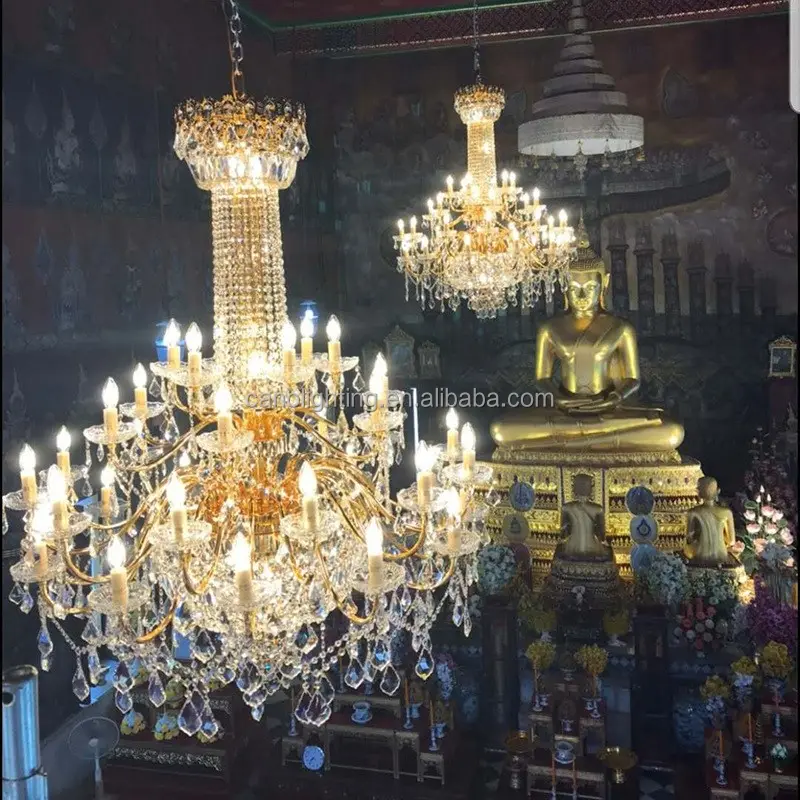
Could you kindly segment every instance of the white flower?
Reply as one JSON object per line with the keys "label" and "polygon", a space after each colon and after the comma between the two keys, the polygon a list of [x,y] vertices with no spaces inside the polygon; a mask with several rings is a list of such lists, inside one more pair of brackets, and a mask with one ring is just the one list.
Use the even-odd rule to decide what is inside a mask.
{"label": "white flower", "polygon": [[705,621],[705,627],[711,631],[714,627],[714,620],[708,617]]}
{"label": "white flower", "polygon": [[687,630],[686,633],[686,637],[689,641],[693,641],[696,637],[696,634],[694,630]]}

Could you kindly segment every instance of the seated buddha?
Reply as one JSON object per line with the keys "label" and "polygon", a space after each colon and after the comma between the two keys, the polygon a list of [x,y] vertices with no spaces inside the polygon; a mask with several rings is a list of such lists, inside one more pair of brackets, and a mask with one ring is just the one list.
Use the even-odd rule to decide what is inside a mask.
{"label": "seated buddha", "polygon": [[[685,436],[682,425],[664,418],[660,409],[641,407],[628,402],[641,386],[636,332],[630,323],[607,312],[603,301],[609,278],[603,261],[591,249],[582,224],[578,231],[579,246],[576,260],[572,263],[566,291],[566,313],[545,321],[540,325],[536,339],[535,376],[540,389],[552,393],[554,402],[550,407],[515,409],[496,420],[491,427],[492,436],[497,446],[526,451],[664,452],[676,450]],[[555,379],[557,363],[560,367],[560,379]]]}
{"label": "seated buddha", "polygon": [[732,510],[716,504],[719,491],[717,481],[712,477],[703,477],[698,481],[697,492],[701,502],[687,512],[687,537],[685,553],[690,567],[715,568],[719,566],[736,567],[740,563],[728,549],[735,543],[735,524]]}
{"label": "seated buddha", "polygon": [[575,499],[564,504],[561,511],[562,534],[566,534],[566,539],[557,546],[555,558],[563,557],[573,560],[584,560],[613,559],[612,548],[604,541],[605,533],[603,506],[591,501],[592,479],[590,475],[576,475],[573,479],[573,493]]}

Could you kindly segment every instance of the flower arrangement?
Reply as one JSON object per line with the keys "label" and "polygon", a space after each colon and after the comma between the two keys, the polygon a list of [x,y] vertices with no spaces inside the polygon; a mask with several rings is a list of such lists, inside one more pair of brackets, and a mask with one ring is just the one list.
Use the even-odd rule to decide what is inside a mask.
{"label": "flower arrangement", "polygon": [[738,592],[739,582],[736,577],[729,572],[705,570],[690,570],[688,576],[688,584],[689,596],[693,598],[701,598],[709,605],[714,607],[718,616],[730,617],[738,601]]}
{"label": "flower arrangement", "polygon": [[456,665],[451,655],[446,653],[441,653],[436,656],[435,663],[435,672],[439,690],[439,695],[441,699],[446,701],[451,698],[455,687],[455,679]]}
{"label": "flower arrangement", "polygon": [[753,677],[758,674],[758,668],[754,660],[746,656],[742,656],[731,664],[731,671],[735,674],[743,675]]}
{"label": "flower arrangement", "polygon": [[604,648],[594,645],[585,645],[578,649],[575,655],[575,660],[577,664],[593,678],[599,677],[606,669],[608,661],[608,655]]}
{"label": "flower arrangement", "polygon": [[792,668],[792,661],[790,656],[788,647],[784,644],[773,641],[771,641],[762,650],[760,656],[760,664],[764,675],[768,678],[784,681],[788,678]]}
{"label": "flower arrangement", "polygon": [[177,715],[172,713],[163,713],[157,720],[153,728],[154,738],[160,741],[165,741],[170,740],[178,736],[179,731]]}
{"label": "flower arrangement", "polygon": [[676,616],[677,624],[674,633],[676,640],[692,648],[701,656],[718,647],[723,643],[728,633],[729,625],[727,621],[720,618],[716,606],[712,605],[705,605],[702,598],[698,597],[694,602],[687,602],[680,613]]}
{"label": "flower arrangement", "polygon": [[770,494],[764,495],[765,490],[762,485],[753,500],[748,499],[744,501],[742,515],[743,527],[738,531],[737,552],[750,573],[761,576],[778,599],[787,604],[790,600],[793,582],[797,580],[797,567],[794,552],[794,533],[783,511],[774,503]]}
{"label": "flower arrangement", "polygon": [[518,617],[526,628],[535,632],[547,641],[551,634],[557,627],[557,613],[552,609],[541,605],[540,599],[532,594],[529,594],[523,598],[518,607]]}
{"label": "flower arrangement", "polygon": [[176,705],[183,699],[184,693],[183,687],[181,685],[178,681],[173,679],[168,682],[165,688],[165,693],[166,703],[169,705]]}
{"label": "flower arrangement", "polygon": [[530,662],[535,672],[539,674],[546,671],[552,666],[556,653],[556,648],[552,643],[540,640],[532,643],[526,650],[526,655]]}
{"label": "flower arrangement", "polygon": [[785,762],[788,758],[788,750],[784,744],[780,743],[775,743],[770,750],[770,754],[773,759],[778,762]]}
{"label": "flower arrangement", "polygon": [[730,688],[725,680],[717,675],[712,675],[705,682],[700,690],[701,697],[705,702],[706,711],[715,727],[720,728],[723,724],[725,712],[726,702],[730,697]]}
{"label": "flower arrangement", "polygon": [[755,642],[757,647],[763,647],[770,642],[785,644],[790,652],[796,652],[797,642],[798,610],[782,602],[771,590],[764,580],[758,578],[755,582],[755,598],[747,607],[746,614],[746,624],[748,636]]}
{"label": "flower arrangement", "polygon": [[511,581],[516,573],[517,565],[513,550],[505,545],[487,545],[478,553],[478,573],[479,583],[484,594],[491,595],[501,594]]}
{"label": "flower arrangement", "polygon": [[742,656],[731,664],[731,671],[733,675],[732,685],[734,689],[739,705],[743,706],[749,702],[752,696],[752,690],[757,678],[758,668],[754,660],[746,656]]}
{"label": "flower arrangement", "polygon": [[682,559],[677,556],[659,551],[653,557],[648,567],[640,572],[642,582],[647,593],[654,602],[674,609],[686,597],[688,590],[688,572],[685,564]]}
{"label": "flower arrangement", "polygon": [[123,716],[120,725],[120,732],[124,735],[134,735],[144,730],[146,726],[143,715],[132,709]]}

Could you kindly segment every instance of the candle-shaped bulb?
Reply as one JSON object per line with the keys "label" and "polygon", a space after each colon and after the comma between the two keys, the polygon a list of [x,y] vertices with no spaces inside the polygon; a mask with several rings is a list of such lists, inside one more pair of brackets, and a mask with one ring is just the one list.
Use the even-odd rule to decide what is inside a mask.
{"label": "candle-shaped bulb", "polygon": [[284,324],[282,331],[282,345],[284,350],[294,350],[296,346],[297,334],[294,326],[287,320]]}
{"label": "candle-shaped bulb", "polygon": [[59,467],[55,465],[51,465],[48,470],[46,480],[47,494],[52,504],[66,499],[67,489],[66,481],[63,473]]}
{"label": "candle-shaped bulb", "polygon": [[109,543],[107,550],[107,557],[108,563],[111,569],[121,569],[124,565],[126,561],[126,552],[124,544],[119,536],[114,536]]}
{"label": "candle-shaped bulb", "polygon": [[56,446],[59,451],[64,452],[69,450],[71,445],[71,435],[64,425],[62,426],[56,437]]}
{"label": "candle-shaped bulb", "polygon": [[534,188],[532,192],[533,200],[535,204],[538,204],[540,199],[540,191],[538,188]]}
{"label": "candle-shaped bulb", "polygon": [[451,518],[456,519],[460,518],[462,512],[461,507],[461,498],[458,490],[452,487],[446,491],[446,506],[445,506],[447,513]]}
{"label": "candle-shaped bulb", "polygon": [[180,328],[174,319],[170,319],[163,338],[163,344],[168,347],[178,347],[180,340]]}
{"label": "candle-shaped bulb", "polygon": [[474,429],[470,423],[465,423],[461,431],[461,446],[463,450],[468,450],[475,451],[476,439]]}
{"label": "candle-shaped bulb", "polygon": [[317,492],[317,481],[314,470],[308,462],[304,462],[300,470],[298,480],[298,484],[301,494],[306,498],[315,496]]}
{"label": "candle-shaped bulb", "polygon": [[172,510],[177,510],[185,507],[186,497],[186,490],[184,485],[177,473],[173,472],[166,486],[166,496]]}
{"label": "candle-shaped bulb", "polygon": [[550,227],[554,226],[555,222],[555,220],[554,216],[550,215],[548,218],[548,224]]}
{"label": "candle-shaped bulb", "polygon": [[34,450],[28,444],[24,444],[20,452],[19,461],[20,472],[34,472],[36,465],[36,458]]}
{"label": "candle-shaped bulb", "polygon": [[416,216],[412,216],[410,219],[409,223],[411,232],[414,232],[416,228],[417,222]]}
{"label": "candle-shaped bulb", "polygon": [[388,369],[386,361],[382,353],[378,353],[375,360],[372,374],[379,377],[386,377],[388,373]]}
{"label": "candle-shaped bulb", "polygon": [[115,477],[115,473],[113,467],[107,466],[102,469],[100,477],[102,487],[106,488],[110,488],[114,485]]}
{"label": "candle-shaped bulb", "polygon": [[420,440],[415,456],[415,465],[418,472],[428,473],[432,471],[439,455],[439,447],[428,446],[424,440]]}
{"label": "candle-shaped bulb", "polygon": [[334,315],[332,315],[329,320],[326,326],[326,333],[327,337],[330,342],[339,342],[341,335],[341,326],[338,318]]}
{"label": "candle-shaped bulb", "polygon": [[223,382],[217,389],[214,395],[214,406],[217,414],[228,413],[231,411],[233,404],[233,399],[232,394],[227,384]]}
{"label": "candle-shaped bulb", "polygon": [[566,226],[567,220],[567,212],[563,209],[562,208],[559,212],[559,221],[562,226]]}
{"label": "candle-shaped bulb", "polygon": [[369,557],[378,557],[382,558],[383,554],[383,540],[384,534],[381,526],[377,519],[373,518],[367,527],[365,534],[367,553]]}
{"label": "candle-shaped bulb", "polygon": [[147,373],[144,367],[141,363],[138,363],[134,369],[133,374],[133,384],[135,388],[145,389],[147,380]]}
{"label": "candle-shaped bulb", "polygon": [[185,338],[186,347],[189,352],[199,352],[202,347],[202,334],[198,325],[193,321],[189,326],[186,333]]}
{"label": "candle-shaped bulb", "polygon": [[230,550],[230,561],[234,569],[237,573],[250,571],[251,563],[251,546],[248,540],[241,531],[235,537]]}
{"label": "candle-shaped bulb", "polygon": [[452,191],[453,186],[454,182],[454,179],[452,175],[448,175],[446,179],[446,181],[447,187],[449,191]]}
{"label": "candle-shaped bulb", "polygon": [[114,409],[118,406],[119,400],[119,390],[117,385],[113,378],[109,377],[106,382],[102,391],[102,399],[105,409]]}
{"label": "candle-shaped bulb", "polygon": [[313,315],[311,311],[307,310],[300,324],[300,333],[302,338],[312,338],[314,334],[314,326]]}
{"label": "candle-shaped bulb", "polygon": [[448,411],[446,415],[446,425],[448,430],[457,430],[458,426],[458,414],[452,406]]}
{"label": "candle-shaped bulb", "polygon": [[404,231],[405,224],[403,219],[401,218],[402,219],[398,219],[397,223],[398,229],[401,235]]}
{"label": "candle-shaped bulb", "polygon": [[41,543],[42,539],[53,531],[54,523],[51,507],[46,503],[39,503],[33,511],[30,524],[30,532],[35,544]]}

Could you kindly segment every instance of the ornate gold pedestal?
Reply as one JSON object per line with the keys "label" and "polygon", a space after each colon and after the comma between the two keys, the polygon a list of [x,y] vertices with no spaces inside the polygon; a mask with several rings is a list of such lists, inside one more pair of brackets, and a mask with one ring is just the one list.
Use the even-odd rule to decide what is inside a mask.
{"label": "ornate gold pedestal", "polygon": [[620,597],[620,581],[618,564],[611,560],[577,560],[561,557],[557,549],[552,563],[549,576],[545,580],[544,591],[557,609],[567,607],[575,602],[573,591],[576,587],[582,587],[584,592],[582,603],[592,609],[604,609],[616,607]]}
{"label": "ornate gold pedestal", "polygon": [[[660,550],[681,551],[686,539],[686,512],[698,503],[696,488],[698,479],[703,475],[700,464],[677,453],[606,453],[576,452],[548,453],[506,449],[501,447],[494,452],[491,464],[495,489],[501,493],[502,499],[489,518],[490,533],[495,541],[524,543],[529,547],[534,581],[542,581],[549,572],[556,546],[560,540],[560,518],[562,505],[573,500],[572,492],[573,476],[588,473],[593,479],[593,501],[603,506],[607,540],[612,547],[622,578],[631,579],[630,551],[633,544],[629,531],[631,516],[625,505],[625,496],[630,488],[641,485],[651,489],[655,500],[653,515],[657,522],[659,535],[655,544]],[[511,505],[509,491],[516,481],[528,483],[534,488],[536,496],[533,508],[528,511],[517,511]]]}

